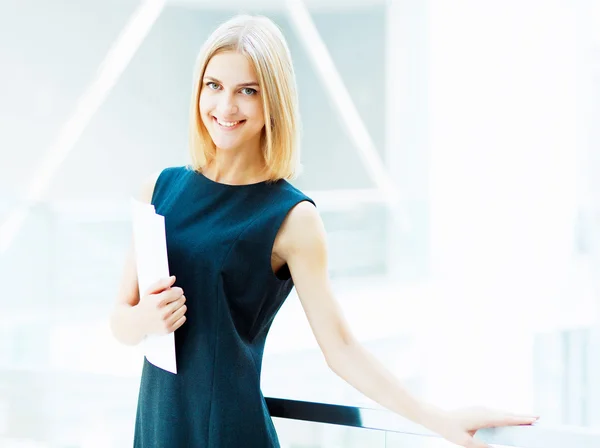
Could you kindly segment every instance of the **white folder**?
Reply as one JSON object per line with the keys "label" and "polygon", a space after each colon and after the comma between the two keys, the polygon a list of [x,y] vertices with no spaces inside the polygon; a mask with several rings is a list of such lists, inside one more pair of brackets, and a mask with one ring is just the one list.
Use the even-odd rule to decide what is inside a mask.
{"label": "white folder", "polygon": [[[140,297],[144,294],[152,284],[159,280],[170,276],[168,262],[165,225],[164,216],[156,214],[155,209],[153,205],[136,200],[131,198],[132,210],[133,239]],[[176,362],[174,332],[166,335],[147,335],[142,342],[142,349],[147,360],[155,366],[175,374],[177,373]]]}

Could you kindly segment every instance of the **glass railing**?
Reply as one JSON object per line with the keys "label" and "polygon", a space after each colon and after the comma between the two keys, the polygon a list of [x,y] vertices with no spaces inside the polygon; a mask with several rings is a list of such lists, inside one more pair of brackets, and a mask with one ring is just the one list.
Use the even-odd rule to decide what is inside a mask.
{"label": "glass railing", "polygon": [[[280,439],[282,448],[356,448],[360,447],[385,448],[447,447],[455,446],[443,440],[436,434],[391,412],[383,410],[274,398],[266,398],[267,405],[274,420]],[[485,429],[478,431],[477,437],[489,444],[511,447],[526,448],[600,448],[600,429],[562,426],[547,426],[540,422],[534,425]]]}
{"label": "glass railing", "polygon": [[[123,377],[98,373],[42,370],[24,367],[19,369],[4,369],[0,375],[0,448],[119,448],[131,446],[140,377]],[[450,448],[455,447],[433,433],[387,410],[329,404],[268,397],[266,402],[278,433],[282,448]],[[573,427],[547,425],[542,422],[532,426],[499,428],[480,431],[477,436],[489,444],[525,448],[600,448],[600,429],[579,426]]]}

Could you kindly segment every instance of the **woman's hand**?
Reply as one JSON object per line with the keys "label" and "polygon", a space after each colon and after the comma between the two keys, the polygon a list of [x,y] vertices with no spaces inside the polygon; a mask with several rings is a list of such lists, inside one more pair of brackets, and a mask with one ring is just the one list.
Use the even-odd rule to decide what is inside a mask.
{"label": "woman's hand", "polygon": [[181,288],[177,287],[172,287],[175,281],[175,275],[158,281],[149,288],[136,306],[138,313],[140,325],[143,330],[144,334],[165,334],[172,333],[182,325],[186,321],[185,313],[187,309],[185,303],[186,299]]}
{"label": "woman's hand", "polygon": [[438,421],[431,425],[431,429],[447,440],[453,443],[466,448],[492,448],[487,444],[473,437],[478,429],[508,426],[530,425],[538,420],[539,416],[513,414],[507,412],[480,407],[473,407],[453,411],[443,412],[435,419]]}

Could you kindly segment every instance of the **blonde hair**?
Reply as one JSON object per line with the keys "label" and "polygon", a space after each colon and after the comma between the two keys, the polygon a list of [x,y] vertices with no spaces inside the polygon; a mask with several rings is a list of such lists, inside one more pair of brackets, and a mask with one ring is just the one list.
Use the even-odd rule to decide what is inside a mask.
{"label": "blonde hair", "polygon": [[296,81],[289,49],[281,31],[268,17],[241,15],[232,18],[218,27],[209,37],[203,46],[198,56],[194,72],[193,87],[190,110],[190,136],[189,147],[193,169],[200,170],[215,158],[216,148],[202,121],[199,110],[199,101],[203,77],[209,61],[217,53],[228,51],[235,51],[246,56],[252,64],[257,75],[262,98],[265,125],[261,139],[264,159],[268,172],[268,179],[274,181],[281,179],[291,179],[297,176],[300,170],[299,155],[299,141],[300,127]]}

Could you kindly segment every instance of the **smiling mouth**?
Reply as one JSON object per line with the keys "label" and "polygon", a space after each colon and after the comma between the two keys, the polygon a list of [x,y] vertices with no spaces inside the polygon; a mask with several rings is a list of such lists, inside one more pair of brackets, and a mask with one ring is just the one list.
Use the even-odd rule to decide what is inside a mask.
{"label": "smiling mouth", "polygon": [[223,129],[228,130],[234,129],[240,127],[247,120],[229,121],[221,121],[216,118],[216,117],[212,117],[216,124],[217,123],[219,127]]}

